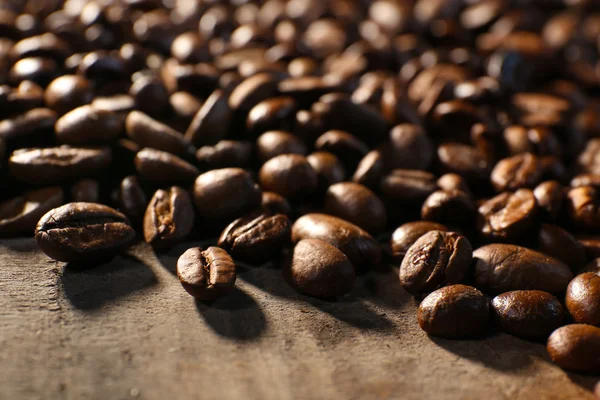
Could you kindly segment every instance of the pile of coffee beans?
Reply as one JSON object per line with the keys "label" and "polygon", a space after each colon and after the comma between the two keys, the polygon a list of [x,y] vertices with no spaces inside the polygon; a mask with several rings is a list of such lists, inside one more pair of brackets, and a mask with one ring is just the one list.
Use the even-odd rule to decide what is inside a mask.
{"label": "pile of coffee beans", "polygon": [[227,294],[236,284],[236,264],[280,266],[286,281],[300,293],[329,300],[350,293],[358,275],[390,265],[400,266],[399,283],[419,301],[418,324],[430,335],[452,338],[476,337],[497,330],[531,340],[545,340],[551,359],[565,369],[600,373],[600,3],[594,0],[223,0],[110,0],[0,1],[0,236],[34,236],[41,250],[53,259],[79,265],[106,261],[141,239],[160,252],[189,239],[211,238],[215,246],[185,250],[176,267],[183,289],[199,300],[210,301]]}

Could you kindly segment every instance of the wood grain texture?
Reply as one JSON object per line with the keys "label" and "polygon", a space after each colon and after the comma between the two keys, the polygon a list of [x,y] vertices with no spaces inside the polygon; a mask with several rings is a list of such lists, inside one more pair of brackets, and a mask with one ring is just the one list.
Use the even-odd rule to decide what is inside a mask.
{"label": "wood grain texture", "polygon": [[592,399],[593,377],[566,373],[550,363],[543,344],[532,343],[499,333],[477,341],[454,341],[429,338],[417,327],[415,301],[400,288],[395,271],[360,276],[352,293],[336,302],[319,301],[297,294],[285,283],[276,267],[241,268],[235,292],[209,305],[197,303],[181,288],[173,272],[178,255],[197,242],[179,246],[166,254],[156,256],[147,245],[138,245],[109,263],[79,271],[51,260],[38,251],[32,239],[0,241],[0,369],[0,399],[274,399],[489,399]]}

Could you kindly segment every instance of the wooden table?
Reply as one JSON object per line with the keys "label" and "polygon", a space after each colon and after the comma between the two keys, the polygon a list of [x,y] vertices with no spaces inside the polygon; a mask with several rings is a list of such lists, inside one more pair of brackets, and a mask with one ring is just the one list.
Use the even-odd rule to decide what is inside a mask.
{"label": "wooden table", "polygon": [[235,292],[209,306],[195,301],[184,292],[173,272],[177,258],[187,248],[199,243],[189,243],[157,257],[148,246],[141,244],[105,265],[78,271],[51,260],[38,251],[33,239],[0,240],[0,344],[0,399],[20,400],[31,399],[260,399],[405,399],[593,399],[591,392],[597,378],[567,373],[550,363],[543,344],[531,343],[501,333],[476,341],[453,341],[429,338],[417,326],[414,300],[400,288],[395,271],[368,274],[358,279],[354,292],[334,303],[302,297],[287,286],[277,268],[241,268]]}

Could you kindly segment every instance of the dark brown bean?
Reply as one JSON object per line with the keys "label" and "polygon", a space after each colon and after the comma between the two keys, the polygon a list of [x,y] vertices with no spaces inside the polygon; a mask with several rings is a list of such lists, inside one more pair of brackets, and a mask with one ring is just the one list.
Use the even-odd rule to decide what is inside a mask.
{"label": "dark brown bean", "polygon": [[410,203],[415,203],[419,204],[425,200],[430,194],[437,190],[436,177],[429,172],[417,170],[403,170],[397,169],[392,171],[381,180],[380,187],[381,191],[387,196]]}
{"label": "dark brown bean", "polygon": [[130,220],[134,225],[138,225],[142,221],[148,202],[145,194],[137,177],[132,175],[126,177],[121,181],[119,189],[118,206],[121,212],[123,212]]}
{"label": "dark brown bean", "polygon": [[57,78],[50,83],[46,89],[44,95],[44,100],[47,106],[55,111],[59,114],[62,115],[82,105],[88,104],[92,101],[93,95],[90,82],[83,77],[76,75],[64,75]]}
{"label": "dark brown bean", "polygon": [[260,73],[247,78],[236,87],[232,92],[229,98],[229,107],[235,111],[239,110],[248,112],[255,106],[262,101],[271,97],[276,93],[277,85],[277,81],[270,73]]}
{"label": "dark brown bean", "polygon": [[259,180],[262,188],[266,190],[275,192],[287,198],[292,198],[298,196],[304,197],[309,195],[317,189],[318,178],[316,173],[306,158],[300,155],[294,154],[283,154],[270,159],[260,168],[259,175]]}
{"label": "dark brown bean", "polygon": [[583,186],[569,190],[567,194],[567,208],[571,221],[575,227],[584,230],[596,231],[600,226],[600,219],[599,206],[600,206],[596,189],[590,186]]}
{"label": "dark brown bean", "polygon": [[399,274],[400,282],[404,289],[414,296],[419,296],[426,294],[446,285],[460,283],[464,278],[471,263],[472,247],[466,238],[454,232],[430,231],[415,241],[408,250],[402,261]]}
{"label": "dark brown bean", "polygon": [[225,138],[226,134],[228,133],[232,118],[232,111],[228,104],[227,94],[221,90],[215,90],[205,102],[195,115],[185,134],[185,138],[196,146],[207,145],[213,145]]}
{"label": "dark brown bean", "polygon": [[598,326],[600,325],[600,276],[592,272],[587,272],[576,276],[569,284],[566,291],[565,304],[567,309],[575,322]]}
{"label": "dark brown bean", "polygon": [[394,231],[390,240],[390,245],[393,256],[396,260],[401,262],[409,248],[423,235],[431,231],[436,231],[447,232],[449,229],[445,226],[436,222],[424,221],[414,221],[403,224]]}
{"label": "dark brown bean", "polygon": [[266,99],[254,106],[249,112],[246,122],[246,126],[249,132],[253,134],[259,134],[264,132],[273,130],[291,128],[291,123],[294,119],[297,109],[296,102],[293,97],[284,96]]}
{"label": "dark brown bean", "polygon": [[329,186],[345,180],[346,176],[346,171],[342,163],[334,154],[323,151],[317,151],[307,156],[307,160],[317,175],[318,182],[317,187],[318,191],[322,193],[326,191]]}
{"label": "dark brown bean", "polygon": [[476,208],[475,204],[469,194],[457,189],[450,190],[439,190],[434,192],[425,199],[421,209],[421,217],[423,220],[434,221],[441,223],[457,226],[471,226],[475,216]]}
{"label": "dark brown bean", "polygon": [[62,143],[76,145],[97,144],[111,142],[120,136],[124,129],[123,120],[120,115],[111,111],[96,109],[92,106],[88,105],[83,105],[68,112],[56,121],[55,130],[57,140]]}
{"label": "dark brown bean", "polygon": [[461,174],[469,183],[480,183],[489,177],[491,168],[488,161],[482,153],[473,147],[467,145],[456,143],[447,143],[439,146],[437,150],[438,158],[442,172]]}
{"label": "dark brown bean", "polygon": [[580,372],[596,373],[600,371],[600,328],[584,324],[571,324],[560,328],[554,331],[547,340],[547,349],[552,361],[562,368],[573,371]]}
{"label": "dark brown bean", "polygon": [[434,146],[424,129],[419,126],[411,124],[399,124],[390,131],[390,142],[391,146],[383,148],[386,164],[388,168],[424,170],[430,166],[434,156]]}
{"label": "dark brown bean", "polygon": [[351,291],[355,280],[355,274],[354,269],[347,256],[337,248],[324,241],[316,239],[305,239],[299,241],[294,248],[291,259],[284,268],[284,275],[289,283],[300,292],[307,295],[322,298],[331,298],[343,295]]}
{"label": "dark brown bean", "polygon": [[74,202],[90,202],[95,203],[99,202],[100,192],[99,182],[91,179],[83,179],[73,184],[71,188],[71,200]]}
{"label": "dark brown bean", "polygon": [[364,186],[353,182],[342,182],[331,185],[328,189],[325,195],[324,206],[324,211],[329,214],[336,216],[353,223],[371,233],[378,233],[385,227],[387,220],[387,216],[385,207],[382,201],[378,198],[376,194]]}
{"label": "dark brown bean", "polygon": [[261,162],[265,162],[270,159],[279,155],[286,154],[293,154],[306,155],[307,151],[306,147],[301,139],[290,133],[283,131],[267,131],[259,136],[256,141],[256,149],[258,158]]}
{"label": "dark brown bean", "polygon": [[142,180],[157,184],[174,184],[179,183],[187,185],[191,183],[199,174],[199,169],[180,158],[170,153],[149,148],[144,148],[137,153],[134,161],[136,169]]}
{"label": "dark brown bean", "polygon": [[563,186],[556,181],[547,181],[541,183],[535,188],[533,192],[540,210],[542,218],[551,222],[556,221],[556,220],[562,211],[566,196],[566,192]]}
{"label": "dark brown bean", "polygon": [[50,187],[46,188],[28,191],[23,195],[0,203],[0,235],[5,237],[9,236],[30,235],[34,232],[38,220],[47,212],[63,204],[63,190],[59,187]]}
{"label": "dark brown bean", "polygon": [[206,145],[201,147],[196,153],[196,157],[201,167],[209,170],[216,169],[234,167],[244,167],[250,162],[253,147],[252,143],[243,141],[222,140],[213,146]]}
{"label": "dark brown bean", "polygon": [[189,194],[184,189],[175,186],[165,190],[160,189],[156,191],[147,206],[144,217],[143,231],[145,241],[157,249],[165,249],[185,239],[190,233],[194,225],[195,215],[194,209]]}
{"label": "dark brown bean", "polygon": [[125,123],[125,129],[128,137],[142,147],[149,147],[159,149],[176,155],[185,156],[191,152],[191,146],[187,139],[179,132],[139,111],[133,111],[128,114]]}
{"label": "dark brown bean", "polygon": [[222,219],[228,222],[233,219],[238,218],[259,207],[261,203],[261,190],[253,180],[249,173],[244,170],[237,168],[226,168],[209,171],[198,176],[194,184],[193,197],[198,213],[202,217],[210,219]]}
{"label": "dark brown bean", "polygon": [[357,269],[363,269],[369,266],[375,266],[379,264],[381,260],[381,251],[377,243],[370,234],[359,227],[347,221],[330,215],[312,213],[314,214],[306,214],[296,220],[292,227],[292,241],[295,243],[303,239],[317,239],[322,240],[340,249],[348,258]]}
{"label": "dark brown bean", "polygon": [[207,301],[213,300],[226,294],[232,290],[235,284],[236,276],[236,266],[234,262],[224,249],[216,247],[210,247],[205,250],[197,247],[189,249],[181,255],[177,262],[177,275],[183,287],[190,295],[199,300]]}
{"label": "dark brown bean", "polygon": [[352,170],[369,151],[368,147],[354,136],[346,132],[338,130],[333,130],[326,132],[317,139],[315,143],[315,148],[320,151],[326,151],[335,155],[343,162],[345,166]]}
{"label": "dark brown bean", "polygon": [[382,152],[378,150],[373,150],[366,154],[359,163],[352,178],[352,181],[366,186],[372,189],[377,189],[381,180],[386,172],[386,169]]}
{"label": "dark brown bean", "polygon": [[273,192],[264,191],[262,194],[262,200],[261,205],[263,209],[275,214],[281,214],[290,215],[291,211],[291,207],[288,201],[284,197]]}
{"label": "dark brown bean", "polygon": [[487,299],[480,291],[472,287],[463,285],[453,285],[440,288],[427,296],[420,304],[418,310],[418,319],[419,325],[428,335],[450,338],[461,338],[481,335],[485,332],[489,319],[489,307]]}
{"label": "dark brown bean", "polygon": [[41,135],[46,135],[51,136],[51,132],[54,127],[57,117],[56,113],[50,109],[42,108],[35,108],[15,117],[6,119],[0,121],[0,138],[4,140],[9,146],[16,142],[19,146],[22,142],[26,145],[30,144],[31,138]]}
{"label": "dark brown bean", "polygon": [[564,310],[560,302],[553,296],[549,293],[537,290],[518,290],[504,293],[497,296],[490,303],[492,312],[497,326],[504,332],[528,339],[546,339],[553,331],[561,326],[564,318]]}
{"label": "dark brown bean", "polygon": [[474,264],[474,273],[476,286],[491,293],[501,293],[513,290],[541,290],[556,294],[564,291],[573,276],[568,266],[562,262],[540,253],[520,246],[505,244],[491,244],[478,248],[473,252]]}
{"label": "dark brown bean", "polygon": [[569,266],[574,273],[580,270],[585,264],[587,259],[584,247],[567,231],[556,225],[546,224],[542,224],[539,232],[538,247],[540,251],[553,257],[563,262]]}
{"label": "dark brown bean", "polygon": [[135,232],[131,227],[126,216],[112,208],[99,204],[98,203],[69,203],[48,212],[38,221],[35,233],[35,238],[41,250],[55,260],[67,262],[78,262],[103,260],[112,256],[131,244],[135,239]]}
{"label": "dark brown bean", "polygon": [[229,224],[221,234],[218,241],[218,246],[225,249],[235,258],[252,263],[259,264],[276,257],[283,247],[291,243],[291,224],[287,216],[283,214],[275,214],[260,212],[256,212],[236,220]]}
{"label": "dark brown bean", "polygon": [[531,233],[536,226],[537,204],[532,191],[528,189],[520,189],[513,193],[508,192],[502,193],[482,203],[478,209],[478,229],[482,236],[492,241],[513,242],[521,240]]}

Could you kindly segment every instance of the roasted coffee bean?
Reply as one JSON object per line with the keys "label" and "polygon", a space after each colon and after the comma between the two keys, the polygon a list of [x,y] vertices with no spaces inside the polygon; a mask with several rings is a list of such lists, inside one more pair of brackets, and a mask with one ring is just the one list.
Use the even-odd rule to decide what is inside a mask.
{"label": "roasted coffee bean", "polygon": [[566,192],[563,186],[556,181],[547,181],[539,184],[533,191],[535,197],[539,208],[542,219],[552,222],[557,220],[557,219],[563,210],[563,205],[565,202]]}
{"label": "roasted coffee bean", "polygon": [[292,227],[292,241],[295,243],[303,239],[317,239],[322,240],[340,249],[348,258],[357,269],[363,269],[369,266],[375,266],[379,264],[381,260],[381,251],[377,243],[370,234],[359,227],[347,221],[330,215],[312,213],[314,214],[306,214],[296,220]]}
{"label": "roasted coffee bean", "polygon": [[181,255],[177,262],[177,275],[183,287],[190,295],[199,300],[207,301],[213,300],[226,294],[232,290],[235,284],[236,278],[236,266],[233,260],[225,250],[217,247],[210,247],[205,250],[196,247],[189,249]]}
{"label": "roasted coffee bean", "polygon": [[563,262],[569,266],[573,272],[580,270],[585,264],[587,259],[584,247],[570,233],[558,226],[549,224],[542,224],[540,228],[538,242],[538,249],[542,252],[551,256]]}
{"label": "roasted coffee bean", "polygon": [[405,170],[397,169],[392,171],[383,178],[380,184],[380,189],[385,195],[406,203],[420,204],[431,194],[438,189],[435,176],[429,172],[417,170]]}
{"label": "roasted coffee bean", "polygon": [[212,219],[222,219],[228,222],[260,207],[261,201],[261,190],[253,180],[250,174],[244,170],[237,168],[225,168],[210,171],[199,175],[195,181],[193,192],[193,198],[198,212],[201,217]]}
{"label": "roasted coffee bean", "polygon": [[233,115],[230,107],[229,107],[227,94],[221,90],[215,90],[205,102],[195,115],[185,134],[185,138],[196,146],[209,145],[213,145],[225,138],[229,130]]}
{"label": "roasted coffee bean", "polygon": [[285,96],[281,97],[276,97],[264,100],[256,105],[249,111],[246,123],[246,127],[250,133],[259,134],[268,131],[280,129],[286,129],[291,128],[291,124],[294,119],[297,109],[296,101],[292,97]]}
{"label": "roasted coffee bean", "polygon": [[409,248],[423,235],[431,231],[436,231],[447,232],[448,228],[441,224],[428,221],[412,221],[404,224],[397,228],[393,233],[390,241],[390,245],[394,259],[401,262]]}
{"label": "roasted coffee bean", "polygon": [[353,182],[342,182],[331,185],[328,189],[325,195],[324,206],[324,211],[329,214],[336,216],[353,223],[371,233],[378,233],[385,227],[387,220],[387,216],[385,207],[382,201],[378,198],[376,194],[364,186]]}
{"label": "roasted coffee bean", "polygon": [[27,58],[23,58],[14,63],[8,73],[8,80],[12,85],[16,85],[25,80],[30,80],[43,87],[46,87],[58,74],[59,69],[55,61],[41,57],[29,57]]}
{"label": "roasted coffee bean", "polygon": [[264,191],[262,194],[262,201],[261,203],[262,209],[275,214],[281,214],[290,215],[292,210],[290,205],[288,201],[284,197],[273,192]]}
{"label": "roasted coffee bean", "polygon": [[591,186],[597,189],[600,188],[600,175],[590,174],[581,174],[574,177],[573,178],[570,183],[570,187]]}
{"label": "roasted coffee bean", "polygon": [[556,294],[564,291],[573,276],[568,266],[560,261],[535,251],[520,246],[505,244],[491,244],[478,248],[473,252],[474,264],[474,274],[476,286],[491,293],[501,293],[513,290],[541,290]]}
{"label": "roasted coffee bean", "polygon": [[157,76],[149,75],[138,77],[133,82],[129,89],[129,94],[135,101],[138,110],[154,116],[165,114],[169,109],[169,94],[162,81]]}
{"label": "roasted coffee bean", "polygon": [[6,237],[32,234],[39,219],[50,210],[63,205],[63,190],[59,187],[50,187],[46,188],[29,191],[22,195],[0,203],[0,236]]}
{"label": "roasted coffee bean", "polygon": [[532,153],[539,156],[550,155],[560,155],[560,144],[557,138],[553,135],[549,129],[541,127],[529,129],[518,125],[514,125],[506,128],[503,133],[503,137],[509,154],[514,155],[522,153]]}
{"label": "roasted coffee bean", "polygon": [[566,307],[575,322],[598,326],[600,323],[600,276],[593,272],[587,272],[579,274],[572,280],[567,288],[565,300]]}
{"label": "roasted coffee bean", "polygon": [[133,111],[129,113],[125,122],[125,129],[128,137],[143,147],[149,147],[157,149],[181,156],[184,156],[191,153],[192,149],[190,143],[186,140],[182,134],[141,112],[137,111]]}
{"label": "roasted coffee bean", "polygon": [[332,298],[344,295],[352,290],[355,279],[355,274],[353,266],[346,255],[336,247],[322,240],[307,238],[299,241],[294,248],[291,258],[284,267],[284,275],[289,283],[300,292],[310,296],[322,298]]}
{"label": "roasted coffee bean", "polygon": [[307,77],[287,78],[282,80],[278,83],[277,90],[283,95],[293,97],[297,102],[300,108],[307,108],[322,96],[340,88],[338,84],[334,79],[329,79],[328,77],[314,76],[305,76]]}
{"label": "roasted coffee bean", "polygon": [[208,61],[208,47],[205,38],[195,32],[185,32],[176,37],[172,42],[170,51],[172,56],[182,63],[198,63]]}
{"label": "roasted coffee bean", "polygon": [[469,194],[457,189],[450,190],[439,190],[434,192],[425,199],[421,209],[421,217],[423,220],[434,221],[441,223],[457,226],[471,227],[476,211],[476,206]]}
{"label": "roasted coffee bean", "polygon": [[71,262],[97,261],[109,258],[131,244],[135,239],[135,233],[125,215],[109,207],[94,203],[77,202],[65,204],[48,212],[38,221],[35,231],[35,237],[38,245],[42,251],[50,257],[58,261]]}
{"label": "roasted coffee bean", "polygon": [[491,173],[491,182],[496,191],[501,192],[506,190],[513,191],[522,188],[534,188],[541,180],[543,172],[541,160],[531,153],[523,153],[512,157],[504,159],[498,162]]}
{"label": "roasted coffee bean", "polygon": [[96,109],[92,106],[88,105],[83,105],[68,112],[56,121],[55,130],[57,140],[62,143],[76,145],[94,144],[111,142],[120,136],[124,129],[122,117],[118,114],[111,111]]}
{"label": "roasted coffee bean", "polygon": [[345,180],[346,176],[346,171],[342,163],[334,154],[323,151],[317,151],[307,156],[307,160],[317,175],[318,184],[316,185],[319,192],[325,192],[329,186]]}
{"label": "roasted coffee bean", "polygon": [[35,108],[15,117],[6,119],[0,121],[0,138],[4,140],[8,146],[17,147],[22,144],[30,146],[32,138],[39,136],[51,136],[57,117],[55,112],[46,108]]}
{"label": "roasted coffee bean", "polygon": [[352,181],[366,186],[372,189],[377,189],[381,180],[386,172],[384,157],[381,151],[377,150],[373,150],[366,154],[359,163],[352,178]]}
{"label": "roasted coffee bean", "polygon": [[459,175],[452,173],[448,173],[438,177],[437,184],[440,189],[448,191],[453,190],[459,190],[466,193],[470,193],[468,185],[464,178]]}
{"label": "roasted coffee bean", "polygon": [[517,242],[528,236],[536,227],[537,203],[532,191],[528,189],[520,189],[513,193],[509,192],[505,192],[481,203],[478,209],[478,219],[477,223],[478,229],[481,235],[490,241],[511,242]]}
{"label": "roasted coffee bean", "polygon": [[206,145],[201,147],[196,153],[196,158],[201,166],[209,170],[216,169],[234,167],[243,167],[247,165],[251,159],[253,146],[252,143],[243,141],[222,140],[213,146]]}
{"label": "roasted coffee bean", "polygon": [[232,92],[229,98],[228,103],[230,108],[235,111],[243,111],[248,112],[255,106],[262,101],[271,97],[276,93],[277,87],[277,81],[270,73],[259,73],[247,78],[238,85]]}
{"label": "roasted coffee bean", "polygon": [[291,224],[287,216],[283,214],[275,214],[260,212],[256,212],[238,219],[229,224],[221,234],[218,241],[218,246],[228,251],[234,258],[256,264],[260,264],[276,256],[283,248],[291,243]]}
{"label": "roasted coffee bean", "polygon": [[142,221],[148,202],[145,194],[137,177],[132,175],[124,178],[121,182],[118,191],[118,197],[117,202],[119,210],[127,216],[133,224],[137,226]]}
{"label": "roasted coffee bean", "polygon": [[302,140],[290,133],[282,131],[268,131],[259,136],[256,141],[256,150],[259,161],[264,162],[279,155],[286,154],[293,154],[306,155],[307,150]]}
{"label": "roasted coffee bean", "polygon": [[564,310],[559,300],[547,292],[536,290],[517,290],[504,293],[497,296],[490,303],[493,317],[498,328],[504,332],[528,339],[546,339],[553,331],[561,326],[564,318]]}
{"label": "roasted coffee bean", "polygon": [[315,143],[315,148],[320,151],[327,151],[337,156],[349,170],[353,170],[354,168],[367,153],[369,149],[366,144],[365,144],[352,135],[346,132],[337,130],[333,130],[326,132],[317,139]]}
{"label": "roasted coffee bean", "polygon": [[600,328],[584,324],[571,324],[557,329],[549,337],[547,343],[547,350],[553,362],[562,368],[572,371],[590,373],[598,373],[600,370]]}
{"label": "roasted coffee bean", "polygon": [[90,179],[82,179],[74,184],[71,188],[71,200],[74,202],[88,202],[95,203],[99,202],[100,194],[100,189],[99,184],[97,181]]}
{"label": "roasted coffee bean", "polygon": [[401,284],[405,290],[414,296],[419,296],[426,294],[446,285],[460,283],[464,278],[471,263],[472,249],[471,245],[465,237],[453,232],[430,231],[415,241],[408,250],[402,261],[399,274]]}
{"label": "roasted coffee bean", "polygon": [[488,302],[483,293],[472,287],[458,284],[440,288],[427,296],[420,304],[418,310],[418,324],[429,335],[447,338],[462,338],[482,335],[488,326],[489,318],[489,307]]}
{"label": "roasted coffee bean", "polygon": [[174,184],[179,183],[187,185],[194,181],[199,174],[199,170],[193,165],[170,153],[149,148],[144,148],[137,153],[134,161],[136,169],[142,180],[157,184]]}
{"label": "roasted coffee bean", "polygon": [[124,119],[127,114],[135,108],[135,101],[131,96],[123,94],[119,94],[111,96],[101,96],[95,97],[91,104],[92,107],[97,110],[102,110],[114,112],[122,114]]}
{"label": "roasted coffee bean", "polygon": [[18,150],[12,153],[9,160],[9,168],[12,175],[21,181],[33,184],[44,184],[68,181],[79,178],[98,175],[109,167],[111,160],[111,152],[109,148],[80,148],[61,146],[61,147],[25,149]]}
{"label": "roasted coffee bean", "polygon": [[185,239],[190,233],[194,225],[195,214],[191,199],[187,191],[179,187],[174,186],[166,190],[158,189],[148,204],[144,216],[143,231],[145,241],[157,249],[165,249]]}
{"label": "roasted coffee bean", "polygon": [[458,143],[447,143],[439,146],[437,150],[437,154],[441,171],[445,173],[455,173],[461,175],[470,183],[474,183],[478,184],[488,179],[490,175],[491,167],[485,156],[475,148],[470,146]]}
{"label": "roasted coffee bean", "polygon": [[57,78],[50,83],[46,89],[44,95],[44,100],[47,106],[55,111],[59,114],[62,115],[76,108],[91,102],[93,97],[92,89],[89,81],[82,76],[74,75],[64,75]]}
{"label": "roasted coffee bean", "polygon": [[600,226],[600,214],[598,209],[600,205],[597,194],[597,190],[590,186],[583,186],[569,190],[567,194],[566,205],[571,221],[575,227],[584,230],[597,231]]}
{"label": "roasted coffee bean", "polygon": [[272,158],[263,164],[259,172],[259,180],[262,188],[266,190],[275,192],[287,198],[304,197],[309,195],[316,190],[318,182],[317,174],[305,157],[295,154],[284,154]]}
{"label": "roasted coffee bean", "polygon": [[383,146],[382,150],[385,157],[386,167],[391,168],[423,170],[428,168],[433,159],[434,153],[434,146],[431,140],[423,129],[419,126],[411,124],[401,124],[390,130],[390,147]]}

